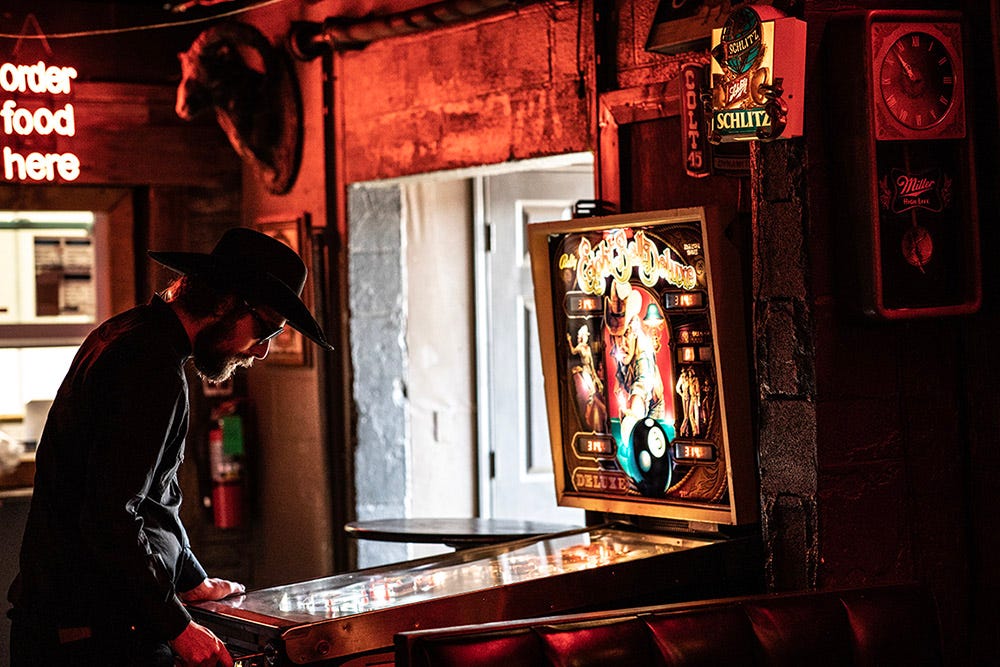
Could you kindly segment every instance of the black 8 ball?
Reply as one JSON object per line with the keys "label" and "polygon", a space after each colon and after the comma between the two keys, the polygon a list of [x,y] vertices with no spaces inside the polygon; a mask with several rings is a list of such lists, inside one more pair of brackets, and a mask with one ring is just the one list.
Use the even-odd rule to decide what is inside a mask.
{"label": "black 8 ball", "polygon": [[671,464],[668,452],[668,444],[666,435],[662,428],[654,419],[647,417],[635,425],[632,434],[632,447],[635,460],[642,478],[636,483],[642,495],[655,497],[662,496],[668,485],[671,477]]}

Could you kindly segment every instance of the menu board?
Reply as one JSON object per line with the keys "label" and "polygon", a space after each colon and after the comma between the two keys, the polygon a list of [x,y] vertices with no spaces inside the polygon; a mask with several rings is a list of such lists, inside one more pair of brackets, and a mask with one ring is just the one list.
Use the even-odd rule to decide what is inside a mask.
{"label": "menu board", "polygon": [[34,285],[34,317],[48,317],[79,316],[93,319],[96,311],[96,302],[94,274],[94,252],[92,239],[88,236],[69,236],[45,233],[33,235]]}
{"label": "menu board", "polygon": [[93,324],[97,317],[97,268],[94,236],[91,225],[81,224],[64,226],[54,223],[14,223],[0,224],[0,263],[4,271],[4,280],[0,282],[0,324]]}

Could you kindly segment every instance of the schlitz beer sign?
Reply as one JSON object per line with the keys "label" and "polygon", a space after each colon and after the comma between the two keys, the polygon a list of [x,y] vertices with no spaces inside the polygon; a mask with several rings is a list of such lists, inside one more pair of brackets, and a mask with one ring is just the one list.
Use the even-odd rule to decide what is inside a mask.
{"label": "schlitz beer sign", "polygon": [[706,96],[711,112],[710,140],[714,143],[753,140],[764,140],[801,136],[803,127],[803,104],[806,26],[804,22],[784,15],[774,8],[765,6],[744,6],[731,13],[723,27],[712,30],[711,90]]}

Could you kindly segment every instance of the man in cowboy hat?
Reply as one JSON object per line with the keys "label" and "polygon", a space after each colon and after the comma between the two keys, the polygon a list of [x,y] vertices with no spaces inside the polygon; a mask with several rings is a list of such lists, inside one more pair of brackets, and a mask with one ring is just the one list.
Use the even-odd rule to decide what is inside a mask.
{"label": "man in cowboy hat", "polygon": [[200,376],[216,383],[267,355],[271,339],[289,325],[325,349],[331,349],[321,329],[300,299],[307,269],[296,253],[279,241],[246,228],[227,230],[211,253],[149,252],[152,259],[181,274],[162,294],[101,324],[83,343],[54,400],[37,450],[35,487],[20,556],[20,573],[10,588],[12,667],[27,665],[233,665],[225,646],[207,629],[192,620],[182,602],[217,599],[244,591],[242,584],[208,577],[192,551],[179,516],[181,496],[176,473],[183,457],[189,415],[188,388],[184,367],[189,359]]}

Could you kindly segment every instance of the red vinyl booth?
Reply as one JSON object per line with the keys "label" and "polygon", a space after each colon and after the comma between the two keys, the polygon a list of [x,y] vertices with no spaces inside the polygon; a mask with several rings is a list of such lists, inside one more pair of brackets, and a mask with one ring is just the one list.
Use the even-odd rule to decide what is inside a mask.
{"label": "red vinyl booth", "polygon": [[395,635],[396,665],[408,667],[564,667],[719,665],[727,664],[798,667],[900,665],[934,666],[943,664],[937,607],[929,591],[915,584],[839,591],[790,593],[704,601],[406,632]]}

